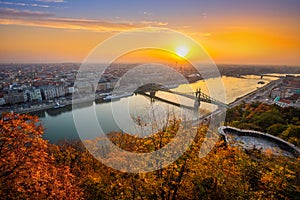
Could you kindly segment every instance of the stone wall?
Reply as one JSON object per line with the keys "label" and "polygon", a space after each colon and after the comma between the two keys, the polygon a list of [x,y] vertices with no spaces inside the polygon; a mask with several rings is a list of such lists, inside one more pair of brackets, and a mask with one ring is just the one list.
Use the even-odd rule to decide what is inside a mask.
{"label": "stone wall", "polygon": [[282,139],[269,134],[256,131],[252,130],[244,130],[228,126],[222,126],[218,128],[219,135],[220,133],[223,137],[226,143],[228,143],[227,133],[234,134],[240,136],[249,136],[254,137],[261,138],[276,144],[278,147],[293,154],[295,157],[299,157],[300,155],[300,149],[294,145],[290,143],[289,143]]}

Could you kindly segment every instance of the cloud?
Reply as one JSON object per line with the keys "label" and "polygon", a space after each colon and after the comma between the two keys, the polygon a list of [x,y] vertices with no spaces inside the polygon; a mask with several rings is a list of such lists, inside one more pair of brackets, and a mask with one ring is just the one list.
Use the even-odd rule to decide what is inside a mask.
{"label": "cloud", "polygon": [[6,25],[10,24],[17,25],[22,25],[39,27],[54,28],[60,29],[79,30],[85,30],[105,32],[114,31],[120,31],[137,28],[153,26],[165,26],[168,24],[164,22],[154,21],[139,21],[135,22],[129,21],[123,21],[119,22],[111,21],[104,21],[91,19],[69,18],[55,17],[53,14],[40,12],[36,12],[25,10],[21,10],[6,8],[0,10],[0,24],[4,24]]}
{"label": "cloud", "polygon": [[209,37],[213,34],[209,33],[203,33],[202,36],[207,37]]}
{"label": "cloud", "polygon": [[63,0],[35,0],[38,2],[51,3],[62,3],[65,1]]}
{"label": "cloud", "polygon": [[203,19],[207,18],[207,12],[206,14],[205,12],[201,14],[202,18],[205,18]]}
{"label": "cloud", "polygon": [[187,34],[191,35],[189,36],[203,37],[210,37],[213,35],[211,33],[207,33],[193,32],[188,32]]}
{"label": "cloud", "polygon": [[35,4],[24,3],[16,2],[10,2],[0,1],[0,4],[8,5],[23,6],[38,7],[47,8],[51,7],[49,5]]}
{"label": "cloud", "polygon": [[53,15],[53,14],[41,12],[35,11],[24,10],[20,10],[8,8],[0,8],[0,18],[37,18],[52,17]]}
{"label": "cloud", "polygon": [[153,16],[153,13],[145,11],[143,11],[143,14],[147,16]]}

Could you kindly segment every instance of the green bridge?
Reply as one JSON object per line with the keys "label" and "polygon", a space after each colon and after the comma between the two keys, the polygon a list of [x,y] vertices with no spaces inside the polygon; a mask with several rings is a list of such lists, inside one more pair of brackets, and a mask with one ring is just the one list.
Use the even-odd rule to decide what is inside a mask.
{"label": "green bridge", "polygon": [[[195,92],[189,93],[184,93],[175,91],[171,91],[171,90],[161,85],[153,83],[149,84],[147,84],[142,86],[138,88],[135,92],[136,93],[149,97],[152,99],[156,99],[179,107],[184,107],[189,109],[193,109],[195,110],[199,108],[200,104],[200,102],[204,102],[216,105],[227,108],[229,106],[228,105],[220,101],[213,98],[202,92],[201,91],[199,87]],[[178,104],[180,103],[173,102],[167,99],[165,99],[155,96],[157,91],[161,91],[178,95],[194,100],[194,105],[192,106],[184,105]]]}

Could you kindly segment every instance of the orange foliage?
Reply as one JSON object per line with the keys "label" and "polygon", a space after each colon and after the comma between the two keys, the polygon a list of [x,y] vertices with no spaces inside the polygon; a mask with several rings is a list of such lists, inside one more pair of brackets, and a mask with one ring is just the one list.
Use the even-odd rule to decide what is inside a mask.
{"label": "orange foliage", "polygon": [[0,196],[4,197],[7,199],[78,199],[81,195],[80,189],[74,185],[74,176],[71,174],[68,166],[57,166],[54,162],[54,158],[48,153],[48,142],[42,139],[43,129],[39,122],[38,118],[26,115],[8,114],[4,114],[0,120]]}
{"label": "orange foliage", "polygon": [[[240,149],[228,146],[222,141],[218,141],[210,153],[203,158],[199,158],[199,151],[204,143],[204,139],[209,127],[202,124],[198,127],[196,136],[189,148],[181,157],[167,167],[149,173],[126,173],[115,170],[106,166],[93,157],[80,142],[64,143],[57,145],[50,145],[41,138],[43,131],[36,117],[7,114],[0,120],[0,161],[0,199],[91,199],[162,199],[166,200],[175,199],[294,199],[300,195],[300,184],[299,180],[300,170],[300,159],[295,159],[275,156],[271,154],[265,155],[253,150],[246,153]],[[178,129],[178,121],[173,121],[163,130],[146,138],[140,138],[126,134],[114,133],[109,135],[110,140],[121,148],[133,152],[150,152],[161,148],[172,141]],[[121,165],[129,159],[121,155],[116,155],[113,161]],[[85,144],[97,148],[97,143],[101,141],[100,137]],[[193,131],[186,130],[186,135]]]}

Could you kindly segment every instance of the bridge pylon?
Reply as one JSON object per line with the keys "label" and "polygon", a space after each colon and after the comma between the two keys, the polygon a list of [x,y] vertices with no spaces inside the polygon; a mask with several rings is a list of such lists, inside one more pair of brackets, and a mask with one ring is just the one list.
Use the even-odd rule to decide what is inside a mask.
{"label": "bridge pylon", "polygon": [[151,104],[153,102],[154,102],[156,91],[150,91]]}
{"label": "bridge pylon", "polygon": [[194,108],[195,110],[199,108],[200,107],[200,103],[201,89],[199,88],[198,87],[195,93],[196,99],[195,97]]}

